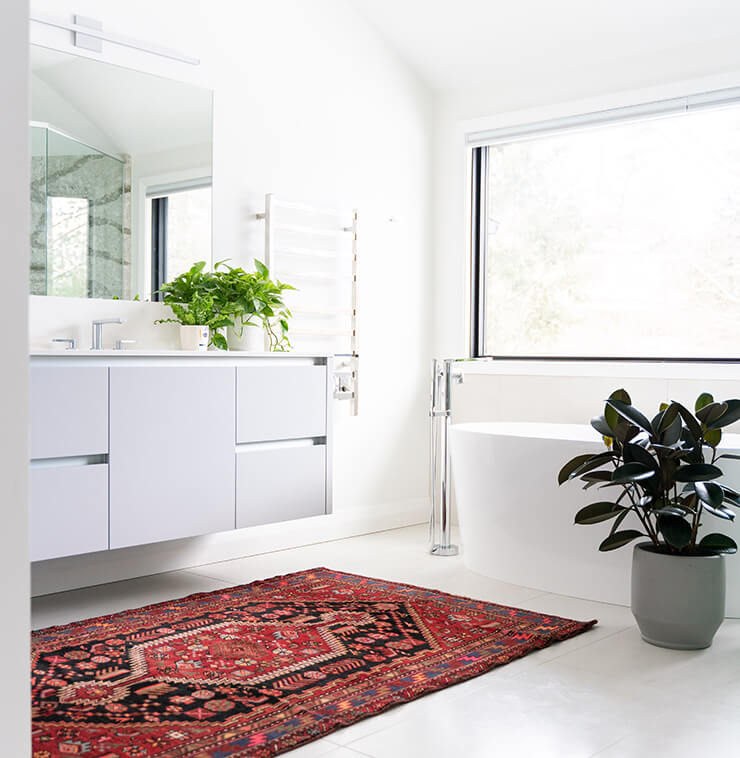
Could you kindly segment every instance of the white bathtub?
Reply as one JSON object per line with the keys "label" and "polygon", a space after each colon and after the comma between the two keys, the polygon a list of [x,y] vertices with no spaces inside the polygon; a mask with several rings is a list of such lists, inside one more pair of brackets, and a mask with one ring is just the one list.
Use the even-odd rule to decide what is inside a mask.
{"label": "white bathtub", "polygon": [[[566,595],[628,606],[632,545],[606,553],[598,552],[598,546],[612,524],[574,525],[573,518],[579,508],[591,502],[610,499],[609,492],[593,488],[585,492],[573,481],[557,487],[557,474],[565,463],[577,454],[604,450],[600,436],[588,426],[564,424],[494,422],[455,424],[451,427],[451,447],[453,484],[457,502],[464,562],[471,570],[502,581]],[[740,555],[727,556],[727,616],[740,617]],[[704,517],[704,531],[718,531],[731,535],[740,545],[740,512],[735,523],[709,516]],[[734,461],[721,461],[733,476],[727,476],[728,484],[737,488],[740,481],[740,467]],[[726,434],[723,448],[740,449],[740,436]],[[623,527],[630,527],[629,516]]]}

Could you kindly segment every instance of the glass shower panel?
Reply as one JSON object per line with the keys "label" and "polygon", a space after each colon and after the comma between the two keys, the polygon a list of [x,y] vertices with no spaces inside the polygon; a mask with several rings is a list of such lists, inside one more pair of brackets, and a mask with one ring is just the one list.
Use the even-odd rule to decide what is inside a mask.
{"label": "glass shower panel", "polygon": [[122,297],[124,293],[124,162],[49,128],[47,136],[46,177],[46,226],[45,293],[51,295],[106,298]]}

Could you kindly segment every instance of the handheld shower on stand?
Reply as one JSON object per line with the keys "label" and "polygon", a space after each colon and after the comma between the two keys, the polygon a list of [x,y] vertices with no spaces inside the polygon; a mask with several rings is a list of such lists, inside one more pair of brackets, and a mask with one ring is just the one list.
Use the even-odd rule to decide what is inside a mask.
{"label": "handheld shower on stand", "polygon": [[431,435],[431,498],[432,508],[429,527],[430,539],[430,554],[440,556],[453,556],[459,554],[459,547],[451,543],[451,470],[449,444],[449,429],[451,421],[451,391],[453,383],[462,383],[463,377],[462,372],[453,370],[455,359],[434,359],[432,363],[431,403],[430,408]]}

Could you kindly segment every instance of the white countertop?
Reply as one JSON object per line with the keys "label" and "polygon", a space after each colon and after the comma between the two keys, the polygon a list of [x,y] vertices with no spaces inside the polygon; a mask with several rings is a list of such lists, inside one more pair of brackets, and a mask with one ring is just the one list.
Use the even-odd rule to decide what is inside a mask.
{"label": "white countertop", "polygon": [[272,359],[307,358],[327,358],[329,353],[271,352],[252,352],[232,350],[228,351],[214,350],[205,351],[125,349],[119,350],[108,349],[104,350],[77,349],[73,350],[61,349],[31,349],[29,353],[30,357],[81,358],[95,358],[99,357],[112,358],[140,358],[149,357],[156,358],[167,357],[215,359],[223,358],[232,359],[268,358]]}

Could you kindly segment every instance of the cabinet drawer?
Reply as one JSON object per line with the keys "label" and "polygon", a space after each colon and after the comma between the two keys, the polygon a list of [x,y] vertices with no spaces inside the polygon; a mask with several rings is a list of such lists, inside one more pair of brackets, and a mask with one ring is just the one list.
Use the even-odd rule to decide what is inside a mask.
{"label": "cabinet drawer", "polygon": [[108,467],[105,463],[92,465],[49,467],[32,467],[30,478],[30,555],[32,561],[42,560],[104,550],[108,549]]}
{"label": "cabinet drawer", "polygon": [[89,366],[65,367],[32,365],[30,369],[29,403],[31,459],[103,454],[108,453],[108,371],[107,367]]}
{"label": "cabinet drawer", "polygon": [[256,366],[237,369],[237,443],[325,436],[327,427],[327,366]]}
{"label": "cabinet drawer", "polygon": [[237,453],[237,528],[320,515],[326,513],[326,447],[322,445],[306,445],[249,449]]}

